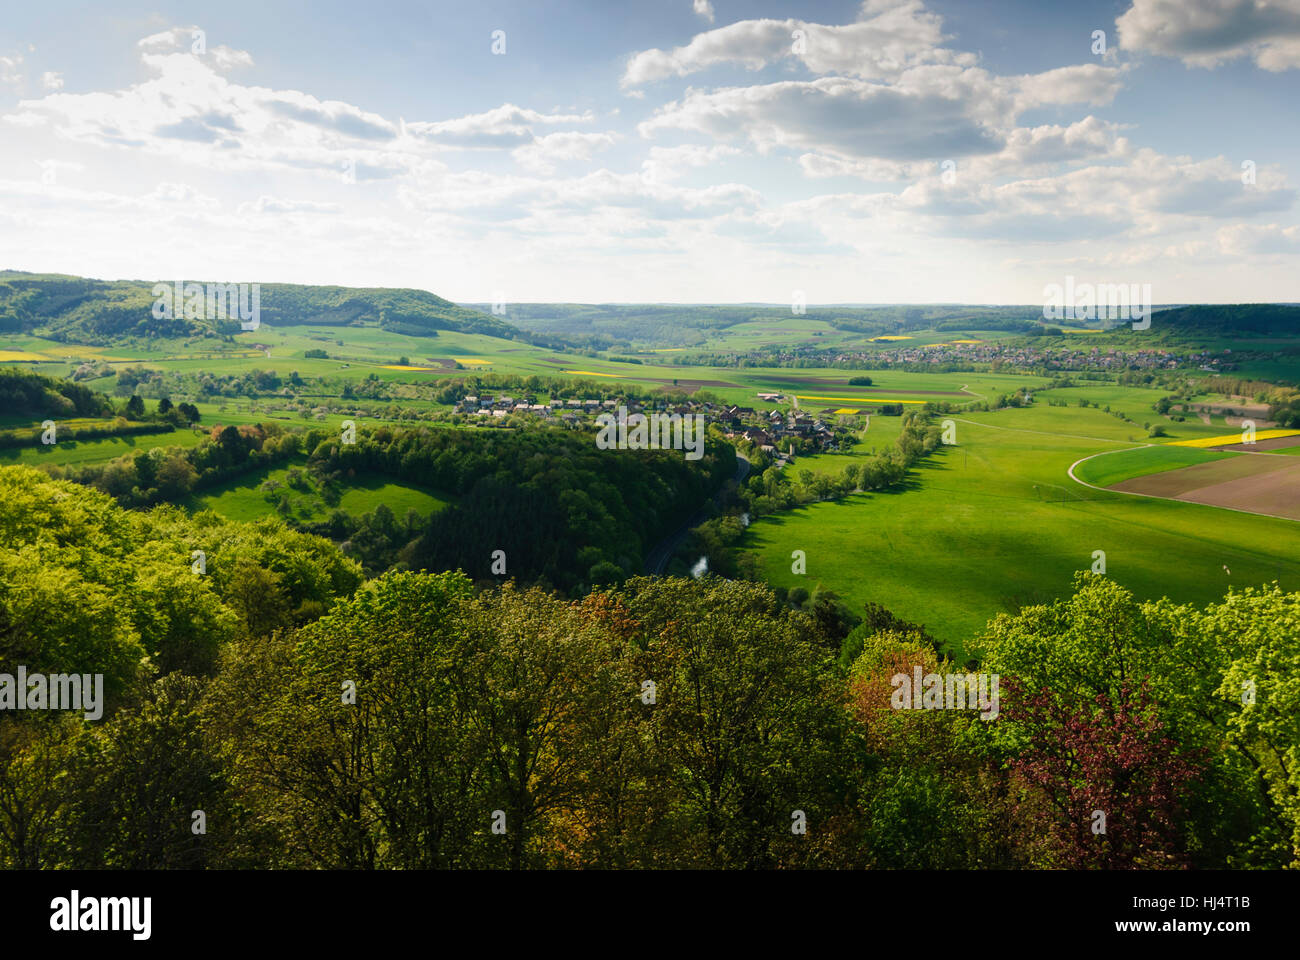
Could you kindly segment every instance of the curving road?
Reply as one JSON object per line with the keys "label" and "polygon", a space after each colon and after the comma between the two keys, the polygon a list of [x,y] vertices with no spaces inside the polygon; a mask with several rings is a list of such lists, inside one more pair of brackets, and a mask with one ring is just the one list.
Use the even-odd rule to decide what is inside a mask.
{"label": "curving road", "polygon": [[[648,575],[662,576],[668,562],[688,536],[690,530],[704,521],[708,515],[707,502],[689,518],[687,522],[670,535],[662,540],[647,553],[645,568]],[[737,451],[736,458],[736,471],[733,479],[738,483],[743,482],[751,468],[750,462]],[[717,500],[722,494],[721,488],[712,499]]]}

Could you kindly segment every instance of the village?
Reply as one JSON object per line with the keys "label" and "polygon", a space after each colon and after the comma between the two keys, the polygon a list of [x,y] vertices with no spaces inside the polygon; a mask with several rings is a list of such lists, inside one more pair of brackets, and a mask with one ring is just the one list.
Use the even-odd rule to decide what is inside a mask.
{"label": "village", "polygon": [[1222,372],[1234,369],[1232,350],[1182,350],[1164,347],[1129,350],[1109,346],[1045,347],[1018,340],[1012,343],[995,342],[919,344],[880,349],[841,350],[811,345],[785,346],[740,354],[684,355],[679,362],[733,365],[742,363],[777,366],[824,366],[853,369],[871,369],[941,367],[981,368],[985,365],[994,372],[1003,369],[1046,371],[1093,371],[1114,373],[1137,370],[1157,371],[1193,367],[1210,372]]}
{"label": "village", "polygon": [[[482,395],[465,396],[455,404],[453,412],[495,425],[522,426],[517,418],[540,420],[574,429],[597,426],[597,417],[624,407],[630,413],[657,413],[704,416],[706,423],[716,425],[727,440],[766,455],[780,467],[801,454],[839,451],[851,445],[858,417],[836,416],[832,406],[814,415],[793,405],[764,409],[707,400],[641,401],[634,398],[557,398],[541,403],[535,395]],[[784,405],[792,400],[781,393],[762,392],[756,395],[761,402]]]}

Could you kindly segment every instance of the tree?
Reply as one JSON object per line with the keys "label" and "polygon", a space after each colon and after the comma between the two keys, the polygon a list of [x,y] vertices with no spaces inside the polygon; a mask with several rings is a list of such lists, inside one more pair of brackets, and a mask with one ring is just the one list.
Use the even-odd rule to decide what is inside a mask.
{"label": "tree", "polygon": [[659,857],[684,866],[752,868],[799,862],[812,853],[791,830],[792,812],[801,809],[814,830],[822,828],[838,813],[851,789],[845,776],[856,757],[825,657],[808,638],[805,615],[781,606],[768,587],[739,581],[638,579],[630,580],[622,596],[635,622],[643,655],[637,658],[637,674],[655,680],[657,700],[650,717],[656,769],[663,770],[652,789],[671,797],[670,811],[659,826]]}
{"label": "tree", "polygon": [[129,420],[139,420],[143,419],[145,411],[143,399],[139,394],[132,394],[127,401],[125,408],[125,414]]}
{"label": "tree", "polygon": [[1185,866],[1180,824],[1188,784],[1198,774],[1196,761],[1183,754],[1156,717],[1148,688],[1123,686],[1118,701],[1099,693],[1091,705],[1069,706],[1047,689],[1030,692],[1014,681],[1008,681],[1005,715],[1029,741],[1012,768],[1043,796],[1052,842],[1048,855],[1067,868],[1152,869]]}
{"label": "tree", "polygon": [[[1235,595],[1203,612],[1165,600],[1143,604],[1107,577],[1077,573],[1074,595],[1048,605],[1024,608],[1018,616],[998,615],[978,644],[986,649],[984,669],[1018,682],[1032,694],[1049,688],[1058,699],[1061,718],[1105,707],[1111,724],[1121,711],[1137,712],[1127,701],[1146,685],[1159,729],[1189,758],[1204,757],[1201,773],[1185,798],[1186,847],[1197,866],[1227,864],[1278,868],[1295,858],[1295,816],[1287,812],[1288,751],[1296,741],[1286,727],[1267,726],[1275,738],[1268,745],[1243,732],[1268,714],[1244,703],[1250,689],[1290,690],[1300,666],[1268,654],[1294,643],[1299,598],[1276,589]],[[1251,678],[1256,688],[1243,686]]]}
{"label": "tree", "polygon": [[182,453],[177,452],[167,455],[157,467],[156,483],[161,498],[170,501],[182,500],[193,489],[198,477],[197,472]]}
{"label": "tree", "polygon": [[261,636],[287,624],[289,615],[288,601],[281,586],[281,576],[277,572],[263,568],[251,559],[239,559],[225,584],[223,595],[242,622],[245,632],[251,636]]}
{"label": "tree", "polygon": [[[121,711],[105,724],[85,727],[67,766],[70,798],[64,815],[68,866],[81,869],[162,869],[199,868],[220,862],[218,852],[233,832],[221,766],[206,744],[200,725],[199,704],[204,686],[198,679],[174,674],[153,683],[139,707]],[[204,828],[212,824],[212,835],[195,832],[194,811],[202,811]]]}

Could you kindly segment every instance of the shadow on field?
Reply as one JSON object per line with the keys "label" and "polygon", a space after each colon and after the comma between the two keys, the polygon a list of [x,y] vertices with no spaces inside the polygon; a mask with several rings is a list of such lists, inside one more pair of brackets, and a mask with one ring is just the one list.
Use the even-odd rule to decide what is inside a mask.
{"label": "shadow on field", "polygon": [[16,461],[20,458],[23,450],[34,449],[38,455],[45,456],[77,450],[81,444],[94,444],[109,441],[118,441],[124,444],[127,449],[116,456],[125,455],[137,446],[137,436],[116,436],[100,437],[87,440],[60,440],[54,444],[44,444],[37,442],[28,445],[0,448],[0,460]]}

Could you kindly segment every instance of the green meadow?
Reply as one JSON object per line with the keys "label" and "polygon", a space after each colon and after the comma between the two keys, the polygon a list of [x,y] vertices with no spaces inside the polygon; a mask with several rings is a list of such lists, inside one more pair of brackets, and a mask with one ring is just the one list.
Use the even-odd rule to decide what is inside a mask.
{"label": "green meadow", "polygon": [[1084,461],[1075,468],[1075,476],[1084,482],[1103,487],[1108,487],[1126,480],[1200,463],[1204,463],[1235,456],[1235,453],[1164,445],[1154,445],[1104,454]]}
{"label": "green meadow", "polygon": [[[261,470],[232,480],[194,495],[189,505],[194,510],[210,509],[231,520],[248,521],[277,514],[275,504],[268,497],[271,488],[288,496],[293,516],[304,522],[323,521],[334,508],[355,515],[367,514],[384,503],[400,521],[411,509],[423,515],[443,509],[449,501],[419,487],[398,483],[377,475],[364,474],[350,478],[336,505],[330,505],[317,484],[307,471],[304,460],[290,466]],[[298,488],[289,484],[291,470],[302,478]]]}
{"label": "green meadow", "polygon": [[[898,615],[922,624],[957,651],[976,652],[982,627],[991,616],[1068,594],[1072,573],[1092,568],[1095,550],[1105,551],[1107,574],[1142,597],[1208,604],[1229,588],[1278,580],[1289,589],[1300,588],[1300,533],[1294,523],[1181,502],[1129,497],[1090,489],[1072,481],[1066,471],[1076,460],[1127,444],[1113,425],[1119,422],[1101,411],[1039,406],[974,414],[957,423],[957,445],[943,448],[912,472],[903,488],[895,492],[856,495],[758,519],[749,526],[741,547],[756,552],[765,578],[783,587],[830,588],[857,609],[867,600],[881,603]],[[807,575],[791,573],[793,550],[806,551]]]}
{"label": "green meadow", "polygon": [[44,463],[64,465],[104,462],[123,456],[160,447],[179,446],[186,447],[196,445],[206,432],[180,428],[168,433],[103,438],[81,441],[61,440],[55,444],[0,449],[0,464],[9,465],[20,463],[36,466]]}

